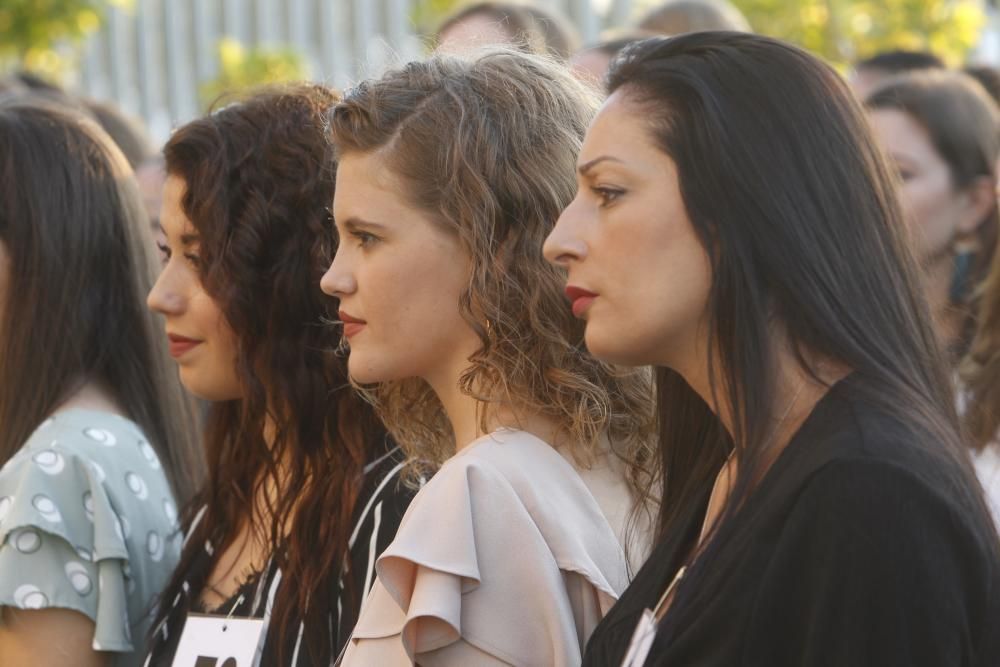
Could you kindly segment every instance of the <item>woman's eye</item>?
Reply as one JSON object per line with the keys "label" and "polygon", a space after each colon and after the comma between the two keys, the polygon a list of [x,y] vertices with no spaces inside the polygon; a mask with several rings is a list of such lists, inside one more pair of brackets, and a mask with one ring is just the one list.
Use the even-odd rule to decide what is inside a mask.
{"label": "woman's eye", "polygon": [[359,231],[353,231],[352,235],[358,242],[358,244],[361,248],[365,248],[369,247],[379,240],[376,236],[367,232]]}
{"label": "woman's eye", "polygon": [[593,187],[592,190],[599,200],[601,207],[607,207],[613,203],[624,194],[624,191],[619,189],[603,187]]}
{"label": "woman's eye", "polygon": [[169,247],[165,244],[160,242],[156,242],[156,246],[159,252],[162,264],[166,264],[170,260],[171,256],[171,251]]}
{"label": "woman's eye", "polygon": [[183,256],[189,263],[192,267],[196,269],[200,268],[201,260],[199,256],[191,253],[188,253]]}

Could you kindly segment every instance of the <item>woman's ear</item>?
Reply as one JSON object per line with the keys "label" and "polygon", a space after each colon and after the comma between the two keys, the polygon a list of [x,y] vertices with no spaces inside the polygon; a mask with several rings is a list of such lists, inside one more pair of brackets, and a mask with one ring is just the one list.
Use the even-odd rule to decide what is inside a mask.
{"label": "woman's ear", "polygon": [[996,179],[989,176],[980,176],[967,186],[964,192],[965,204],[956,232],[959,238],[965,237],[974,234],[987,216],[996,209],[998,196]]}

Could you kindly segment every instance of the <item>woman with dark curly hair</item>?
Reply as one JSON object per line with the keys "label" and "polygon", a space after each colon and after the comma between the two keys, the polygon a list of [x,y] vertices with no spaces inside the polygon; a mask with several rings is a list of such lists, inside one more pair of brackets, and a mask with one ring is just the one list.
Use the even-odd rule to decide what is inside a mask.
{"label": "woman with dark curly hair", "polygon": [[378,578],[353,635],[343,663],[351,665],[577,665],[589,633],[629,580],[627,558],[641,564],[648,540],[643,524],[628,529],[635,508],[642,510],[653,396],[646,372],[623,372],[591,358],[582,347],[582,326],[564,307],[563,272],[545,263],[540,244],[574,191],[573,163],[596,99],[567,69],[537,56],[501,50],[468,61],[438,56],[359,85],[331,115],[331,134],[339,159],[334,214],[342,240],[322,287],[340,298],[352,379],[363,384],[404,450],[436,472],[413,501],[392,544],[378,561]]}
{"label": "woman with dark curly hair", "polygon": [[165,592],[151,647],[150,665],[170,665],[193,612],[262,620],[259,636],[262,665],[328,665],[351,631],[374,574],[370,564],[391,538],[411,494],[396,485],[402,459],[370,409],[349,386],[344,361],[335,354],[341,336],[324,321],[334,317],[337,302],[318,290],[319,276],[336,243],[328,210],[334,192],[332,161],[324,133],[324,117],[339,97],[322,86],[301,85],[261,92],[178,129],[164,148],[167,175],[162,212],[164,270],[149,296],[150,307],[164,315],[171,350],[186,388],[211,403],[205,443],[210,479],[183,515],[186,543],[178,569]]}

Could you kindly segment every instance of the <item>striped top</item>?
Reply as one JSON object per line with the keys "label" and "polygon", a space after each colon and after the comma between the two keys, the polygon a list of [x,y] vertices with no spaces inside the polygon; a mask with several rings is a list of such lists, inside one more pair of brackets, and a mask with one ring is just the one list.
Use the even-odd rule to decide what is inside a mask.
{"label": "striped top", "polygon": [[[402,484],[400,474],[404,466],[404,456],[398,445],[366,466],[364,487],[358,499],[353,528],[349,541],[350,557],[342,573],[336,612],[331,612],[329,621],[331,654],[335,658],[349,638],[357,619],[361,604],[376,578],[375,563],[377,558],[390,543],[414,492]],[[268,623],[272,607],[282,581],[282,572],[272,558],[262,571],[252,576],[239,587],[232,597],[214,609],[206,609],[196,606],[190,611],[239,618],[259,618],[264,620],[264,644],[258,654],[272,654],[272,638],[268,633]],[[171,613],[167,613],[153,632],[150,643],[152,647],[145,661],[146,667],[165,667],[171,664],[183,629],[183,622],[170,624]],[[298,636],[284,654],[292,656],[287,667],[313,667],[302,643],[303,626],[300,621]],[[353,590],[359,592],[347,599],[344,577],[352,577]],[[203,560],[211,559],[214,550],[211,542],[206,541],[203,553]],[[189,533],[193,532],[207,509],[203,506],[192,522]],[[182,601],[179,595],[173,602],[172,610]],[[189,593],[187,598],[197,600],[199,595]],[[206,566],[203,562],[197,564],[192,570]],[[184,581],[183,590],[188,591],[188,583]]]}

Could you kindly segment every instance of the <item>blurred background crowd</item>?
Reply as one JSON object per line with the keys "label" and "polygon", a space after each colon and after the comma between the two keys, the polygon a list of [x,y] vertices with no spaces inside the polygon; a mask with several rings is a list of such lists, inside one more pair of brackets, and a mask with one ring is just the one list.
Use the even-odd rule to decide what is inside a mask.
{"label": "blurred background crowd", "polygon": [[[413,59],[434,48],[449,17],[472,3],[456,0],[45,0],[3,0],[0,5],[0,63],[8,72],[24,71],[93,99],[113,104],[130,118],[141,119],[152,141],[163,143],[172,128],[199,115],[220,92],[264,82],[307,78],[342,88],[361,77],[375,75],[394,61]],[[1000,16],[993,0],[767,0],[703,1],[611,0],[537,0],[529,2],[475,4],[493,5],[493,20],[519,6],[529,16],[506,21],[511,30],[524,30],[531,22],[530,48],[548,46],[566,58],[575,56],[592,68],[616,43],[643,30],[665,34],[718,27],[750,30],[798,43],[846,71],[856,62],[887,50],[930,51],[950,66],[1000,63]]]}

